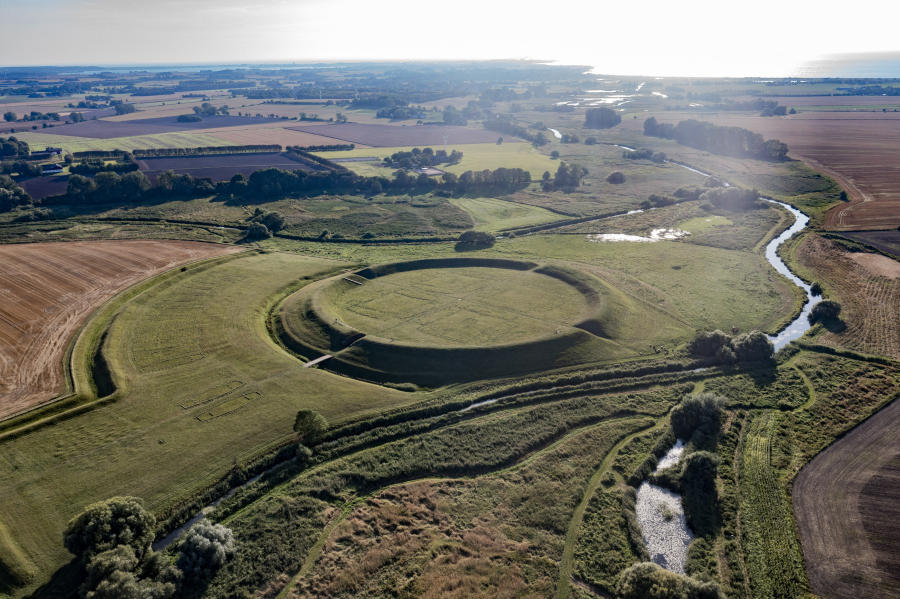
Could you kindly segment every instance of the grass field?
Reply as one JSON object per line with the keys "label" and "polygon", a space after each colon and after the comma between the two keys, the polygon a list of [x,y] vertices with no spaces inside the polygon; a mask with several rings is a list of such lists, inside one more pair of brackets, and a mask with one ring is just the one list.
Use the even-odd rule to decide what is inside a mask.
{"label": "grass field", "polygon": [[27,142],[32,149],[39,149],[50,146],[63,148],[66,152],[75,152],[93,150],[112,150],[116,149],[129,151],[137,149],[218,146],[237,145],[201,131],[193,132],[176,132],[104,139],[86,138],[40,132],[18,132],[14,133],[18,139]]}
{"label": "grass field", "polygon": [[[222,477],[231,467],[290,438],[293,416],[299,407],[315,407],[334,422],[414,401],[417,397],[308,369],[278,348],[268,336],[264,324],[267,301],[287,286],[339,265],[330,262],[284,254],[259,254],[240,257],[212,266],[176,272],[122,306],[113,305],[90,321],[99,325],[114,320],[104,347],[118,389],[116,402],[17,438],[4,440],[0,468],[0,520],[30,562],[44,575],[70,559],[60,543],[62,528],[84,505],[113,495],[128,494],[141,496],[159,514]],[[101,331],[89,328],[74,349],[97,342]]]}
{"label": "grass field", "polygon": [[[546,170],[555,173],[558,163],[528,144],[522,143],[479,143],[475,144],[447,144],[447,151],[457,150],[463,153],[463,159],[456,165],[439,165],[439,169],[458,174],[471,170],[479,171],[487,169],[508,168],[521,168],[529,171],[533,179],[539,179]],[[411,150],[413,146],[366,148],[347,151],[316,152],[317,155],[327,158],[375,157],[383,159],[397,152]],[[353,170],[371,167],[369,163],[348,162],[343,165]],[[435,150],[443,148],[442,144],[431,145]],[[366,174],[361,169],[360,174]]]}
{"label": "grass field", "polygon": [[419,270],[380,277],[360,285],[352,284],[340,285],[331,299],[333,310],[341,320],[350,326],[373,335],[413,344],[458,346],[512,343],[567,330],[585,317],[587,309],[584,299],[576,289],[561,281],[531,272],[473,267],[467,268]]}
{"label": "grass field", "polygon": [[565,217],[543,209],[532,206],[491,198],[479,198],[462,197],[450,199],[452,204],[466,211],[471,217],[474,222],[476,230],[494,232],[509,229],[557,221]]}
{"label": "grass field", "polygon": [[[493,248],[479,252],[479,256],[531,260],[550,259],[591,273],[629,296],[629,300],[652,306],[680,322],[687,330],[737,327],[741,332],[753,329],[772,330],[779,328],[799,307],[801,299],[796,286],[773,271],[763,257],[746,251],[728,250],[679,242],[663,242],[651,244],[625,243],[592,243],[577,235],[533,235],[511,239],[500,239]],[[458,256],[450,246],[436,244],[424,246],[363,246],[348,244],[287,243],[281,240],[268,240],[262,246],[302,252],[349,262],[383,263],[429,257]],[[654,319],[641,325],[634,337],[636,344],[641,334],[651,334],[656,324]]]}

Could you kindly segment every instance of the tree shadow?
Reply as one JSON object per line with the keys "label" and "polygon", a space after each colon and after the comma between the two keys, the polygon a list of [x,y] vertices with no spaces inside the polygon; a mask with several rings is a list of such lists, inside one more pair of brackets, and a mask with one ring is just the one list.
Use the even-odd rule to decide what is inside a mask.
{"label": "tree shadow", "polygon": [[832,319],[822,320],[821,323],[824,328],[830,332],[839,334],[846,330],[847,326],[845,322],[839,318],[830,318]]}
{"label": "tree shadow", "polygon": [[78,596],[78,590],[83,580],[84,574],[83,568],[79,560],[73,558],[71,561],[57,570],[48,582],[44,584],[27,597],[30,599],[76,599]]}

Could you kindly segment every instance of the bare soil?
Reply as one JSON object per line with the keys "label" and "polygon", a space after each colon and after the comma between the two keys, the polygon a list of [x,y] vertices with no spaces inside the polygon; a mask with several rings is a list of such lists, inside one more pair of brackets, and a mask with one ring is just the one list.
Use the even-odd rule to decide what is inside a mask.
{"label": "bare soil", "polygon": [[896,400],[816,457],[800,471],[793,485],[794,509],[812,592],[827,599],[863,599],[900,596],[900,455],[900,402]]}
{"label": "bare soil", "polygon": [[238,251],[237,247],[184,241],[101,241],[93,242],[47,243],[0,245],[0,420],[48,401],[64,389],[62,359],[69,341],[84,321],[97,307],[123,289],[162,271],[192,261]]}

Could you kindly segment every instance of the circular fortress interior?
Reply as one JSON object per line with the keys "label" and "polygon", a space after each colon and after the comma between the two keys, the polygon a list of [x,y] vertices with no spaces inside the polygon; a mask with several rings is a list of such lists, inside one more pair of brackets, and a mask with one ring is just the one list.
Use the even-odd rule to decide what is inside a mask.
{"label": "circular fortress interior", "polygon": [[585,273],[524,261],[471,258],[448,258],[387,264],[341,274],[306,286],[288,297],[279,306],[276,330],[282,343],[298,355],[332,371],[375,382],[408,382],[429,386],[476,379],[501,377],[588,361],[610,343],[603,325],[603,283]]}

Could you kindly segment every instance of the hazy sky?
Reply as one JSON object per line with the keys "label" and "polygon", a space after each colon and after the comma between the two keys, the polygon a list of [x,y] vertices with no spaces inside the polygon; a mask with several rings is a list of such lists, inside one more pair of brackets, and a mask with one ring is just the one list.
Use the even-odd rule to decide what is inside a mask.
{"label": "hazy sky", "polygon": [[534,58],[594,65],[601,73],[665,75],[787,75],[796,73],[799,64],[822,54],[900,50],[896,27],[900,9],[887,0],[857,0],[853,2],[825,0],[758,0],[750,3],[721,0],[646,1],[574,0],[513,1],[471,0],[432,2],[405,0],[0,0],[0,65],[69,64],[127,64],[362,59],[447,59]]}

